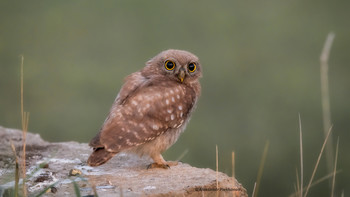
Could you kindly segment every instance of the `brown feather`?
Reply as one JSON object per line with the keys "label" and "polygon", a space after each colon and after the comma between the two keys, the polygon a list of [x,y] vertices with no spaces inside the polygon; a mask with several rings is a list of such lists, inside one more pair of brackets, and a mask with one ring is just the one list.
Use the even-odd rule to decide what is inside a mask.
{"label": "brown feather", "polygon": [[114,152],[109,152],[103,148],[99,148],[95,149],[88,159],[87,162],[89,166],[97,166],[101,165],[105,163],[109,160],[116,154],[118,153]]}

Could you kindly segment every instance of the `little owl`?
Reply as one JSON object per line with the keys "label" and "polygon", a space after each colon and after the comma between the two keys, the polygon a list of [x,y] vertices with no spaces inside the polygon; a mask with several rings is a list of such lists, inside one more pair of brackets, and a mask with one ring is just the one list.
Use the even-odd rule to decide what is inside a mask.
{"label": "little owl", "polygon": [[169,166],[176,165],[178,162],[168,162],[164,160],[161,154],[177,141],[179,136],[184,130],[188,122],[195,107],[201,91],[201,87],[199,81],[202,71],[198,58],[190,52],[170,49],[160,53],[147,62],[144,68],[126,77],[125,82],[121,89],[112,106],[110,112],[98,134],[92,139],[89,145],[94,149],[87,162],[91,166],[98,166],[103,164],[109,160],[115,155],[120,152],[128,152],[135,153],[140,156],[147,155],[151,157],[154,162],[147,167],[152,168],[169,168]]}

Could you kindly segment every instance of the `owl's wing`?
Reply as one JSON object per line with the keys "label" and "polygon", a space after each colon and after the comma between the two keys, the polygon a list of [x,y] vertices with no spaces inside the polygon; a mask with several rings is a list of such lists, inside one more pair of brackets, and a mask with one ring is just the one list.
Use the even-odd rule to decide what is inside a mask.
{"label": "owl's wing", "polygon": [[[173,128],[178,128],[183,124],[185,124],[187,117],[196,101],[196,96],[195,92],[184,85],[180,85],[174,81],[169,81],[157,82],[150,80],[149,82],[145,83],[128,95],[123,96],[123,102],[118,102],[113,106],[109,115],[96,139],[91,141],[90,145],[96,148],[103,147],[108,151],[113,152],[118,152],[127,148],[140,145],[147,142],[155,139],[156,137]],[[120,93],[118,99],[122,98]]]}
{"label": "owl's wing", "polygon": [[137,91],[138,88],[144,86],[147,82],[148,80],[140,73],[142,72],[135,72],[125,78],[125,83],[118,94],[115,101],[116,104],[122,104],[128,97],[129,96],[133,94],[133,92]]}

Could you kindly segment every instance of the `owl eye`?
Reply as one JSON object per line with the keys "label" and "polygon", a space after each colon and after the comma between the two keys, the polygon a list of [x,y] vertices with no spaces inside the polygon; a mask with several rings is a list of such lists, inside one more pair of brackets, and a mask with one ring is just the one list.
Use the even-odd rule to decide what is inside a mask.
{"label": "owl eye", "polygon": [[175,67],[175,63],[173,61],[167,60],[165,63],[165,68],[170,71],[174,69]]}
{"label": "owl eye", "polygon": [[195,63],[191,63],[188,65],[188,69],[190,72],[194,72],[196,69],[196,64]]}

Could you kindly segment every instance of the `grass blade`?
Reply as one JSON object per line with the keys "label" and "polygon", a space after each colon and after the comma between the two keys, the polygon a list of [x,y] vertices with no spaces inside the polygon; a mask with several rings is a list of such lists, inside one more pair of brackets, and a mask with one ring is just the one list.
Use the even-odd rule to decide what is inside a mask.
{"label": "grass blade", "polygon": [[235,178],[235,154],[236,153],[232,152],[232,177]]}
{"label": "grass blade", "polygon": [[[329,66],[328,64],[329,56],[331,48],[335,35],[334,33],[329,33],[325,42],[320,58],[320,68],[321,96],[322,106],[323,120],[324,136],[326,136],[328,130],[331,126],[330,100],[329,91],[329,85],[328,74]],[[325,153],[327,164],[328,173],[333,171],[333,163],[334,159],[333,152],[333,142],[332,135],[330,135],[329,138],[329,142],[326,147]]]}
{"label": "grass blade", "polygon": [[[320,178],[321,179],[318,179],[311,184],[310,188],[317,185],[318,184],[324,181],[333,177],[334,173],[333,172],[325,176]],[[299,192],[295,192],[295,193],[289,195],[289,197],[297,197],[299,194]],[[339,170],[335,173],[337,174],[341,172],[341,170]],[[303,189],[306,190],[306,188]]]}
{"label": "grass blade", "polygon": [[218,189],[219,188],[218,179],[218,148],[216,144],[216,188]]}
{"label": "grass blade", "polygon": [[336,174],[337,164],[338,156],[339,140],[339,136],[337,140],[336,152],[334,166],[333,178],[332,183],[332,188],[331,197],[334,197],[335,181]]}
{"label": "grass blade", "polygon": [[332,130],[332,127],[330,127],[330,128],[327,135],[325,139],[319,155],[314,169],[311,177],[306,190],[304,197],[306,197],[311,185],[316,172],[321,158],[323,152],[326,144],[328,140],[328,138]]}
{"label": "grass blade", "polygon": [[11,142],[11,148],[15,157],[15,185],[14,196],[16,197],[18,196],[19,186],[19,166],[17,154],[15,148],[15,147],[12,141]]}
{"label": "grass blade", "polygon": [[256,181],[254,184],[252,195],[252,197],[255,197],[256,185]]}
{"label": "grass blade", "polygon": [[186,149],[176,160],[176,161],[180,161],[188,152],[190,150]]}
{"label": "grass blade", "polygon": [[300,186],[299,175],[298,176],[298,171],[296,168],[296,181],[297,179],[296,188],[296,192],[295,192],[298,196],[301,192],[302,193],[299,186]]}
{"label": "grass blade", "polygon": [[303,151],[302,134],[302,127],[300,113],[299,115],[299,122],[300,144],[300,188],[299,192],[300,190],[299,196],[302,197],[303,195],[303,174],[304,176],[303,167]]}
{"label": "grass blade", "polygon": [[76,196],[77,197],[81,197],[81,195],[80,190],[78,185],[74,180],[73,183],[74,189]]}
{"label": "grass blade", "polygon": [[257,177],[256,186],[255,190],[254,195],[253,197],[257,197],[259,188],[260,185],[263,172],[264,166],[266,159],[268,151],[269,145],[269,141],[267,141],[265,145],[262,158],[260,164]]}

